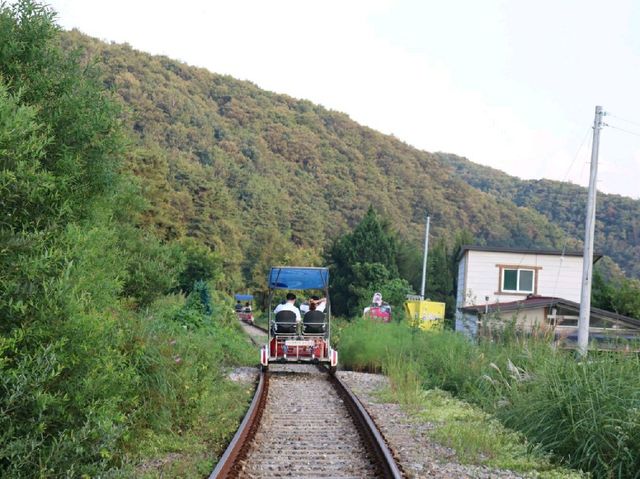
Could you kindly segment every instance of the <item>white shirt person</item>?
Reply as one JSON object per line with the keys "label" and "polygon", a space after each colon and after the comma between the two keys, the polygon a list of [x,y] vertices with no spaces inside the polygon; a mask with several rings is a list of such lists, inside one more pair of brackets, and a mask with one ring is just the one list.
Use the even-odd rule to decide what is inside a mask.
{"label": "white shirt person", "polygon": [[281,311],[291,311],[295,314],[297,323],[301,323],[301,314],[299,309],[295,305],[296,296],[292,293],[288,293],[286,297],[287,301],[283,304],[279,304],[274,310],[274,315]]}
{"label": "white shirt person", "polygon": [[303,303],[300,307],[300,311],[304,314],[310,310],[310,303],[313,302],[316,304],[315,310],[322,312],[324,312],[326,307],[326,298],[319,298],[316,296],[312,296],[308,302]]}

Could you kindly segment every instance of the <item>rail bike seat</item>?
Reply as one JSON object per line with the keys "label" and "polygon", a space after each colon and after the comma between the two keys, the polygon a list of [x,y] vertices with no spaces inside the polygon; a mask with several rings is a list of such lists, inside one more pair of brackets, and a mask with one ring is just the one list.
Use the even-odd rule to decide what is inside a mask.
{"label": "rail bike seat", "polygon": [[294,312],[286,310],[283,310],[278,312],[275,316],[274,327],[274,334],[295,334],[297,324],[296,320],[296,316]]}
{"label": "rail bike seat", "polygon": [[313,311],[309,311],[304,315],[303,322],[303,334],[324,334],[326,329],[325,316],[324,312],[319,311],[315,310]]}

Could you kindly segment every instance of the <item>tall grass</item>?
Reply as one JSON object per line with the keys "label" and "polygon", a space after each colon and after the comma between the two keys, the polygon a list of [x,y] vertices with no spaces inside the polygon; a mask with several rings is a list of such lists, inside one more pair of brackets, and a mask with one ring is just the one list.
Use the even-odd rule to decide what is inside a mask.
{"label": "tall grass", "polygon": [[532,373],[532,377],[512,388],[508,397],[509,405],[497,411],[497,415],[508,425],[519,430],[540,444],[546,450],[562,457],[571,466],[592,472],[595,477],[616,477],[621,478],[640,477],[640,388],[637,383],[640,378],[640,363],[637,356],[613,353],[592,357],[589,361],[579,362],[558,353],[543,357]]}
{"label": "tall grass", "polygon": [[230,306],[214,293],[213,313],[194,322],[190,318],[199,314],[200,308],[180,295],[166,296],[154,302],[145,316],[134,322],[133,338],[127,356],[134,358],[133,365],[138,374],[138,385],[136,389],[139,405],[122,446],[127,457],[120,462],[132,464],[122,470],[125,477],[141,475],[139,470],[132,471],[134,464],[161,463],[164,456],[171,454],[174,458],[160,471],[149,470],[144,477],[195,477],[212,468],[216,457],[220,455],[243,415],[251,396],[250,388],[226,380],[227,369],[239,365],[247,365],[256,363],[256,353],[239,330]]}
{"label": "tall grass", "polygon": [[430,332],[416,331],[402,324],[379,324],[371,322],[357,321],[340,330],[338,346],[342,363],[351,368],[384,371],[388,373],[404,401],[410,404],[418,399],[417,387],[446,390],[464,400],[477,404],[511,428],[523,433],[530,442],[571,467],[590,472],[596,478],[619,478],[640,477],[640,360],[637,355],[621,353],[593,353],[589,360],[580,362],[569,352],[555,350],[545,341],[513,337],[507,341],[474,343],[453,332]]}
{"label": "tall grass", "polygon": [[391,379],[391,393],[398,402],[412,408],[417,408],[423,403],[423,391],[419,367],[410,355],[407,361],[402,355],[388,354],[383,363],[384,374]]}

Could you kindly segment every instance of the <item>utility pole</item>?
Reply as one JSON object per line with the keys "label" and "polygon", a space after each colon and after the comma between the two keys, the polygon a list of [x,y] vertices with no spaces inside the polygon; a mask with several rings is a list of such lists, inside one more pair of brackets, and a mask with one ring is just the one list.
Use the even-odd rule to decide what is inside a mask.
{"label": "utility pole", "polygon": [[583,357],[587,355],[589,336],[591,295],[591,287],[593,263],[593,251],[595,226],[597,185],[596,184],[598,161],[600,131],[604,125],[601,118],[606,114],[600,106],[596,106],[593,130],[593,139],[590,170],[590,175],[585,230],[582,283],[579,320],[578,325],[578,353]]}
{"label": "utility pole", "polygon": [[430,218],[428,214],[426,214],[426,222],[425,241],[424,246],[423,269],[422,275],[421,294],[420,296],[423,301],[425,297],[426,274],[427,272],[428,243],[429,241],[429,236]]}

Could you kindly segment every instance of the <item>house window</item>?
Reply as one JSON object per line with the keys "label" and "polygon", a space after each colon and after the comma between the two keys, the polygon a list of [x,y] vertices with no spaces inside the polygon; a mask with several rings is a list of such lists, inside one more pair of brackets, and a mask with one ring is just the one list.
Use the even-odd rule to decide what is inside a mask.
{"label": "house window", "polygon": [[535,270],[531,269],[514,269],[504,268],[502,270],[501,291],[504,292],[527,293],[534,293],[534,276]]}

